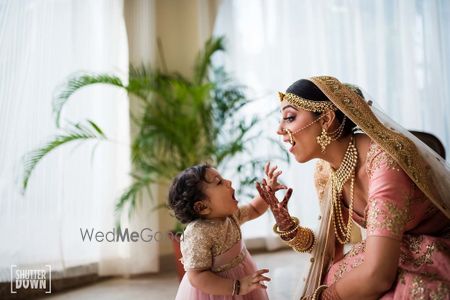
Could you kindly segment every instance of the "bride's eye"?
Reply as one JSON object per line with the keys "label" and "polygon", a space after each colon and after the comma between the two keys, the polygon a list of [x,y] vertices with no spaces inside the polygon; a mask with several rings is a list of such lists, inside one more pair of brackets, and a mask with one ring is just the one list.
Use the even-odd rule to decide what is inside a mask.
{"label": "bride's eye", "polygon": [[288,117],[284,117],[283,120],[288,122],[289,123],[294,121],[295,120],[295,116],[286,116]]}

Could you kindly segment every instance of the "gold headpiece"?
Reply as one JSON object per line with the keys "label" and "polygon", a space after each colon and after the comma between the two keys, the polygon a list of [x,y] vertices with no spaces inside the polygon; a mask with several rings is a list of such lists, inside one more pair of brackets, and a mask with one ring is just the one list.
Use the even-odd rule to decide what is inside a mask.
{"label": "gold headpiece", "polygon": [[292,93],[288,93],[284,94],[285,93],[278,92],[280,100],[281,101],[285,100],[296,107],[305,110],[312,112],[323,112],[327,110],[337,111],[337,107],[330,101],[315,101],[300,97]]}

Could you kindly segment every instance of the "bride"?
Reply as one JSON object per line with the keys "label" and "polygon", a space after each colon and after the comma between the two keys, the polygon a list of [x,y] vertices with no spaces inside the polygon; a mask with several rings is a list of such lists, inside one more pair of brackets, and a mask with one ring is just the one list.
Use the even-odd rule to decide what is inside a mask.
{"label": "bride", "polygon": [[[297,298],[318,299],[450,299],[450,169],[447,163],[427,146],[364,100],[363,94],[357,87],[342,83],[333,77],[321,76],[297,81],[290,86],[285,93],[280,93],[282,119],[277,132],[291,147],[289,151],[300,164],[318,157],[315,177],[316,187],[321,209],[319,233],[300,226],[299,220],[289,214],[287,207],[289,196],[279,203],[274,193],[266,184],[258,185],[258,191],[270,206],[276,221],[273,229],[294,251],[311,253],[308,275],[306,281],[299,282],[300,292]],[[358,242],[354,240],[361,229],[365,238]],[[343,252],[345,244],[352,244],[351,251]]]}

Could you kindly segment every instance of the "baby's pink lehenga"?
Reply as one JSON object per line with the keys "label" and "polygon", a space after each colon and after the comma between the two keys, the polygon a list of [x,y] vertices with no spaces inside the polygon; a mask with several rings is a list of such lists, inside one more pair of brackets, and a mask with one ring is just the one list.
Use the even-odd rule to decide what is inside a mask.
{"label": "baby's pink lehenga", "polygon": [[[232,279],[240,279],[243,277],[253,274],[257,270],[256,266],[241,239],[239,240],[227,251],[213,258],[213,268],[210,270],[220,277]],[[268,299],[268,297],[265,289],[257,289],[245,295],[225,296],[207,294],[192,286],[186,273],[181,282],[177,293],[176,300],[202,300],[206,299],[211,300],[235,300],[239,299],[252,300],[263,300]]]}

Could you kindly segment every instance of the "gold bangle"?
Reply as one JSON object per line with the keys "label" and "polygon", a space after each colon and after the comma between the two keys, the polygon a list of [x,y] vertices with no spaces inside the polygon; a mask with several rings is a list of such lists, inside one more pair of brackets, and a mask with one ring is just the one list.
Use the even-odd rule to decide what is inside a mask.
{"label": "gold bangle", "polygon": [[319,300],[320,298],[321,293],[327,288],[329,287],[326,285],[320,285],[314,292],[312,296],[312,300]]}
{"label": "gold bangle", "polygon": [[315,244],[315,238],[314,234],[311,229],[302,227],[299,226],[296,235],[290,240],[285,242],[290,246],[297,252],[311,252]]}
{"label": "gold bangle", "polygon": [[311,238],[310,230],[307,228],[299,227],[299,229],[294,237],[286,242],[291,246],[292,246],[303,244],[305,247],[310,244]]}
{"label": "gold bangle", "polygon": [[297,228],[299,224],[299,219],[295,217],[291,217],[291,219],[294,223],[293,229],[287,230],[288,231],[283,231],[279,229],[278,224],[275,223],[273,227],[273,230],[276,234],[285,236],[290,234],[294,232]]}
{"label": "gold bangle", "polygon": [[337,292],[336,287],[336,283],[335,283],[330,286],[322,291],[320,294],[320,298],[321,298],[324,300],[342,300],[342,299]]}
{"label": "gold bangle", "polygon": [[279,234],[281,238],[289,236],[297,231],[300,228],[297,224],[292,230]]}
{"label": "gold bangle", "polygon": [[235,295],[239,295],[240,291],[240,280],[234,280],[233,283],[233,289],[232,293],[233,297]]}
{"label": "gold bangle", "polygon": [[236,290],[236,280],[233,280],[233,285],[232,294],[234,297]]}
{"label": "gold bangle", "polygon": [[311,229],[307,228],[306,228],[309,234],[310,240],[310,241],[307,247],[304,251],[304,252],[308,252],[310,253],[314,247],[316,243],[316,239],[314,233]]}

